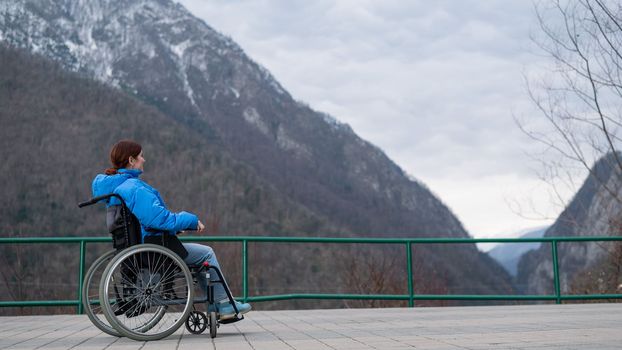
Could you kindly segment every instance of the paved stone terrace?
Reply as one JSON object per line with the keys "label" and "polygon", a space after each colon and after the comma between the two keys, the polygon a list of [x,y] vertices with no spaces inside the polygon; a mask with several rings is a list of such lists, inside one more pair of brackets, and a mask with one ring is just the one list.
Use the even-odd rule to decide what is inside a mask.
{"label": "paved stone terrace", "polygon": [[243,350],[316,349],[600,349],[622,349],[622,304],[576,304],[563,305],[461,307],[398,309],[362,309],[295,311],[252,311],[242,322],[220,326],[217,338],[212,340],[207,332],[201,335],[191,335],[183,327],[169,338],[152,342],[140,342],[108,336],[91,325],[87,317],[82,315],[0,317],[0,349],[212,349]]}

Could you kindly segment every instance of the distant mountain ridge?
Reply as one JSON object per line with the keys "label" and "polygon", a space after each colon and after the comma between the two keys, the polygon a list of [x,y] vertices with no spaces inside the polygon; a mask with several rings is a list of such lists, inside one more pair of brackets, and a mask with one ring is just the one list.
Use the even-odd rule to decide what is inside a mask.
{"label": "distant mountain ridge", "polygon": [[[540,246],[541,243],[503,243],[498,245],[488,252],[490,256],[501,264],[512,276],[516,276],[518,267],[518,263],[522,255],[531,250],[536,249]],[[543,236],[548,227],[549,226],[526,230],[528,231],[523,233],[517,238],[539,238]]]}
{"label": "distant mountain ridge", "polygon": [[[293,99],[269,72],[248,58],[239,46],[192,15],[180,5],[167,0],[116,0],[106,1],[62,0],[16,1],[0,0],[0,40],[6,44],[27,49],[55,60],[71,71],[76,71],[118,88],[156,108],[171,120],[204,139],[195,151],[207,146],[244,165],[257,180],[278,191],[285,202],[294,203],[335,232],[345,235],[423,237],[441,234],[451,237],[469,237],[467,233],[452,212],[423,185],[408,176],[378,148],[357,136],[350,127]],[[427,266],[434,266],[449,284],[472,290],[507,290],[511,288],[508,277],[493,260],[478,252],[473,244],[455,248],[440,247],[434,255],[426,247],[420,250]],[[315,233],[324,225],[319,224],[301,230],[300,234]],[[475,279],[469,288],[463,278],[466,270]],[[259,234],[272,234],[283,231],[266,227]],[[212,210],[214,221],[219,221],[221,210]],[[104,139],[99,148],[109,147],[110,140]],[[480,276],[488,282],[478,283]]]}

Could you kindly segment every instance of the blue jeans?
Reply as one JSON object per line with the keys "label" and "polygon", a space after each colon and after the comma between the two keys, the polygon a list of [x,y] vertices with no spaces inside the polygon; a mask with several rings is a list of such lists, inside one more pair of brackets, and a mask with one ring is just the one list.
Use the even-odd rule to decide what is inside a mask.
{"label": "blue jeans", "polygon": [[[212,266],[214,266],[220,269],[215,253],[211,247],[204,245],[192,243],[183,243],[184,248],[188,251],[188,255],[184,260],[189,266],[197,266],[206,261]],[[214,283],[214,301],[217,303],[224,300],[229,300],[223,286],[221,283]],[[197,278],[202,291],[205,291],[207,287],[207,281],[205,274],[201,273]],[[210,271],[210,280],[213,281],[219,280],[217,274],[212,270]]]}

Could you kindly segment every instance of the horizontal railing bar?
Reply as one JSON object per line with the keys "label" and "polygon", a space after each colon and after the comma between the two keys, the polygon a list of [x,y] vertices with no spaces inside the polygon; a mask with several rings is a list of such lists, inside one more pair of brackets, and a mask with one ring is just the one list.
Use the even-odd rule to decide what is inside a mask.
{"label": "horizontal railing bar", "polygon": [[334,300],[343,299],[368,300],[409,300],[409,295],[369,294],[362,295],[358,294],[316,294],[296,293],[294,294],[268,295],[262,296],[252,296],[248,297],[248,301],[255,302],[300,299],[330,299]]}
{"label": "horizontal railing bar", "polygon": [[[260,302],[284,300],[307,299],[354,300],[401,300],[408,301],[410,297],[406,294],[391,295],[387,294],[324,294],[302,293],[295,293],[293,294],[288,294],[257,296],[248,297],[248,302]],[[502,301],[525,300],[539,301],[556,300],[556,295],[463,295],[415,294],[412,299],[419,300],[459,300],[466,301],[470,300],[481,301],[491,300]],[[0,307],[24,307],[47,306],[74,306],[79,305],[79,300],[58,300],[54,301],[0,301]],[[588,295],[562,295],[560,299],[567,300],[617,299],[622,299],[622,294],[590,294]],[[99,301],[93,300],[97,305]]]}
{"label": "horizontal railing bar", "polygon": [[298,242],[309,243],[361,243],[384,244],[422,243],[426,244],[465,243],[525,243],[552,242],[556,241],[561,242],[607,241],[622,241],[622,236],[560,237],[522,238],[364,238],[320,237],[276,237],[254,236],[180,236],[182,241],[245,241],[254,242],[289,242],[294,243]]}
{"label": "horizontal railing bar", "polygon": [[42,301],[0,301],[0,307],[32,307],[43,306],[47,307],[52,306],[78,306],[81,302],[78,300],[46,300]]}
{"label": "horizontal railing bar", "polygon": [[[622,236],[558,237],[524,238],[353,238],[331,237],[277,237],[255,236],[182,236],[180,236],[181,241],[198,242],[204,241],[217,242],[239,242],[243,241],[254,242],[275,242],[306,243],[356,243],[389,244],[419,243],[426,244],[457,244],[480,243],[520,243],[565,242],[606,241],[622,241]],[[7,237],[0,238],[0,244],[43,243],[79,243],[83,241],[89,243],[111,242],[111,237],[101,236],[99,237]]]}
{"label": "horizontal railing bar", "polygon": [[103,237],[15,237],[5,238],[7,237],[0,238],[0,244],[13,244],[36,243],[57,243],[61,244],[66,243],[79,243],[83,242],[92,243],[99,243],[110,242],[112,241],[111,237],[101,236]]}
{"label": "horizontal railing bar", "polygon": [[[330,299],[334,300],[341,299],[366,300],[403,300],[408,301],[410,296],[406,294],[391,295],[383,294],[324,294],[302,293],[296,293],[292,294],[270,295],[249,297],[248,300],[257,302],[296,299]],[[443,294],[415,294],[412,299],[419,300],[479,300],[483,301],[490,300],[506,301],[519,300],[538,300],[542,301],[549,300],[556,301],[557,295],[463,295],[451,294],[447,295]],[[574,300],[605,299],[622,299],[622,294],[592,295],[578,295],[562,296],[562,299]]]}
{"label": "horizontal railing bar", "polygon": [[563,295],[563,294],[559,297],[563,300],[577,300],[598,299],[621,299],[622,297],[620,294],[601,294],[579,295]]}

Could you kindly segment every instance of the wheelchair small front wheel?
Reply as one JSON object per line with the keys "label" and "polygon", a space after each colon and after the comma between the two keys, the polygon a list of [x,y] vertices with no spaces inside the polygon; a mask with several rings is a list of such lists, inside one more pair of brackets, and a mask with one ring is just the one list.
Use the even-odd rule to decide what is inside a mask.
{"label": "wheelchair small front wheel", "polygon": [[209,313],[209,320],[210,336],[211,338],[215,338],[217,334],[217,329],[219,325],[218,322],[216,314],[216,312],[212,311],[210,312]]}
{"label": "wheelchair small front wheel", "polygon": [[187,319],[192,309],[194,293],[192,276],[184,261],[176,254],[170,250],[161,246],[150,244],[140,244],[126,249],[118,254],[111,260],[103,274],[99,289],[100,298],[106,318],[114,328],[122,335],[135,340],[142,341],[158,340],[167,337],[177,330]]}
{"label": "wheelchair small front wheel", "polygon": [[203,312],[197,311],[192,311],[189,315],[187,319],[185,324],[188,331],[193,334],[201,334],[206,330],[208,322],[207,316]]}

